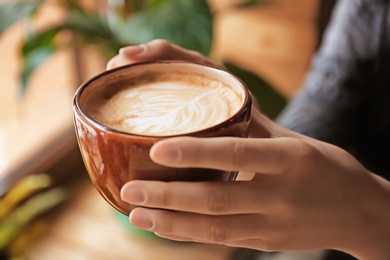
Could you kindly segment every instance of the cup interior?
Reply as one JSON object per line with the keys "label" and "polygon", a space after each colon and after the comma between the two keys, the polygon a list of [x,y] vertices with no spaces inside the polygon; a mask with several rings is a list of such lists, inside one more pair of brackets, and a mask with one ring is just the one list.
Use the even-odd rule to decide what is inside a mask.
{"label": "cup interior", "polygon": [[[244,109],[250,98],[250,95],[248,89],[242,81],[233,75],[221,69],[194,63],[179,61],[160,61],[156,62],[152,62],[133,64],[116,68],[98,75],[86,82],[77,90],[74,101],[75,107],[87,120],[98,128],[102,128],[107,131],[122,132],[103,125],[91,118],[89,112],[89,108],[92,107],[95,102],[103,96],[108,99],[112,95],[116,93],[122,86],[136,77],[149,72],[155,72],[172,73],[176,72],[196,74],[201,75],[209,79],[218,81],[232,88],[237,94],[241,96],[242,103],[240,108],[236,114],[238,114]],[[126,134],[130,133],[122,133]]]}

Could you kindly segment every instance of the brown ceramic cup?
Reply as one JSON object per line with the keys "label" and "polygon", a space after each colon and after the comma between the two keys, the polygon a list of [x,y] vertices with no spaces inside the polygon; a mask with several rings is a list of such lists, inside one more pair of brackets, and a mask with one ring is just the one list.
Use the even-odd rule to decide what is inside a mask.
{"label": "brown ceramic cup", "polygon": [[211,169],[189,168],[169,168],[154,163],[149,156],[149,151],[154,144],[162,139],[174,136],[146,136],[118,131],[93,120],[88,113],[88,107],[96,94],[116,86],[122,82],[127,82],[141,73],[146,71],[195,73],[203,75],[210,79],[219,81],[230,86],[242,95],[243,99],[242,105],[238,112],[226,121],[200,131],[176,136],[211,137],[231,136],[236,137],[247,137],[251,113],[251,98],[250,93],[244,83],[231,74],[221,69],[194,63],[175,61],[161,61],[128,65],[111,70],[98,75],[84,83],[77,91],[73,101],[74,123],[79,147],[88,173],[95,187],[108,203],[127,216],[134,207],[120,199],[120,190],[125,183],[132,180],[184,181],[230,181],[235,179],[237,173]]}

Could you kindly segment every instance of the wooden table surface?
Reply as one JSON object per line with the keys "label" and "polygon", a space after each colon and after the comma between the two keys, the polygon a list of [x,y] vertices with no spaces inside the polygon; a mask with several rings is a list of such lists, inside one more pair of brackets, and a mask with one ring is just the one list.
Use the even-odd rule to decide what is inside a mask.
{"label": "wooden table surface", "polygon": [[27,253],[27,259],[32,260],[63,260],[61,259],[84,260],[115,259],[120,260],[124,259],[147,260],[193,260],[228,260],[234,249],[223,246],[192,243],[186,243],[174,242],[154,237],[142,236],[136,233],[129,231],[119,220],[113,209],[103,199],[88,180],[83,180],[81,184],[74,189],[74,195],[70,202],[68,202],[52,220],[49,231],[34,244]]}

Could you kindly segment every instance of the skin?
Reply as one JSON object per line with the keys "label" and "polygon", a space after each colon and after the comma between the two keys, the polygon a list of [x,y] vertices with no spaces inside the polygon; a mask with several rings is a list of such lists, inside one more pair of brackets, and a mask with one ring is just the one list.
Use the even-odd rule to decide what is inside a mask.
{"label": "skin", "polygon": [[[250,138],[196,138],[184,137],[167,139],[156,144],[150,151],[150,157],[159,164],[176,167],[200,167],[252,173],[250,179],[232,182],[203,182],[197,183],[145,181],[131,181],[122,188],[121,196],[124,201],[138,206],[129,216],[131,223],[136,227],[154,232],[161,237],[181,241],[193,241],[249,248],[266,251],[324,249],[333,249],[346,252],[360,259],[390,259],[390,183],[366,169],[351,155],[338,147],[295,133],[276,124],[254,109],[250,129]],[[199,53],[186,50],[162,40],[155,40],[144,45],[124,47],[107,65],[107,69],[135,62],[163,59],[178,59],[210,64],[214,64]]]}

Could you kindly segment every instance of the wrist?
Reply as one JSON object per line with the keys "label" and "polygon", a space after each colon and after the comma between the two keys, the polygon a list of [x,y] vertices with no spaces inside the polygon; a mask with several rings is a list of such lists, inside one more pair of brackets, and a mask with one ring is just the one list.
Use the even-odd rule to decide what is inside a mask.
{"label": "wrist", "polygon": [[375,260],[390,259],[390,182],[372,173],[370,182],[372,182],[368,190],[361,194],[360,199],[357,200],[358,204],[354,212],[357,224],[347,240],[343,248],[338,249],[351,254],[359,259],[364,260],[377,259]]}

